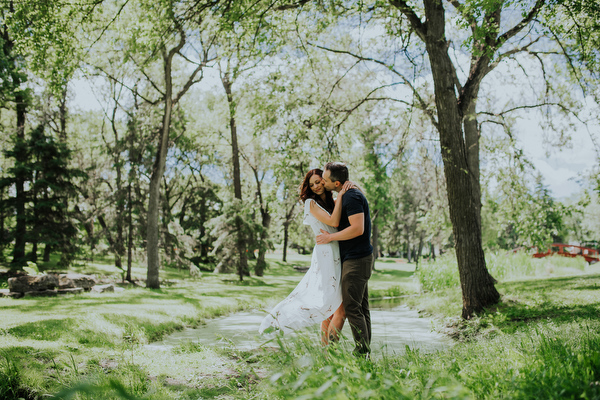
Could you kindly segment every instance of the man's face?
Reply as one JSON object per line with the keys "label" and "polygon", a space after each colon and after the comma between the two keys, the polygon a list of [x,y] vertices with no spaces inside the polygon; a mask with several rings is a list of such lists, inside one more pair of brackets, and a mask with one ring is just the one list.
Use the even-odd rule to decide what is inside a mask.
{"label": "man's face", "polygon": [[337,181],[333,182],[330,178],[331,173],[330,171],[326,169],[323,173],[323,184],[324,188],[328,191],[333,191],[331,190],[339,191],[339,182]]}

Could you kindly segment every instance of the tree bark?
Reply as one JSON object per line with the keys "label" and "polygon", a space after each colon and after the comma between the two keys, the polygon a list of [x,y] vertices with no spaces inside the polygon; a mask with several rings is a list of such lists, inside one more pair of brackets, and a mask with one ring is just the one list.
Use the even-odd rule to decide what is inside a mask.
{"label": "tree bark", "polygon": [[[0,210],[0,262],[4,262],[5,260],[4,250],[6,245],[7,240],[7,236],[5,230],[5,212],[3,207]],[[4,202],[4,189],[0,189],[0,202]]]}
{"label": "tree bark", "polygon": [[441,0],[425,0],[424,5],[427,18],[427,27],[425,35],[425,42],[432,70],[435,94],[435,100],[438,116],[441,149],[447,186],[450,217],[456,242],[455,246],[463,297],[462,317],[468,319],[476,312],[499,301],[500,297],[494,285],[495,281],[487,270],[481,240],[481,231],[477,213],[478,207],[473,198],[473,181],[470,174],[462,128],[462,119],[455,91],[453,66],[447,51],[448,45],[445,35],[445,12]]}
{"label": "tree bark", "polygon": [[60,121],[59,134],[59,138],[61,142],[66,143],[67,141],[66,125],[67,117],[67,102],[68,88],[66,84],[62,87],[61,96],[59,102],[59,117]]}
{"label": "tree bark", "polygon": [[44,248],[43,261],[44,262],[49,262],[50,260],[50,258],[52,247],[50,244],[46,244]]}
{"label": "tree bark", "polygon": [[472,182],[472,196],[478,223],[481,227],[481,199],[480,176],[480,159],[479,144],[480,134],[476,112],[476,99],[473,99],[468,106],[464,121],[465,143],[467,154],[467,161],[469,168],[469,172]]}
{"label": "tree bark", "polygon": [[[235,104],[232,91],[232,82],[230,81],[228,72],[221,75],[222,83],[226,93],[229,107],[231,141],[232,151],[233,178],[234,188],[234,198],[242,201],[241,174],[240,169],[238,140],[237,135],[237,129],[235,115]],[[237,228],[237,247],[239,258],[237,269],[240,281],[243,281],[243,276],[248,274],[248,266],[246,250],[247,246],[241,227],[241,222],[237,216],[236,220]]]}
{"label": "tree bark", "polygon": [[115,254],[115,266],[123,271],[122,257],[123,258],[125,251],[123,232],[124,228],[125,199],[123,197],[123,181],[122,172],[123,164],[121,155],[122,149],[119,138],[118,129],[116,125],[116,117],[117,107],[115,104],[111,119],[111,123],[115,142],[115,146],[113,150],[113,157],[116,175],[115,179],[116,191],[115,189],[116,217],[115,225],[116,233],[116,238],[113,250]]}
{"label": "tree bark", "polygon": [[186,35],[182,27],[176,22],[178,33],[180,37],[179,43],[168,51],[163,47],[162,54],[163,58],[164,90],[162,98],[164,105],[162,123],[159,134],[155,159],[152,170],[149,187],[149,197],[147,214],[146,249],[148,266],[146,288],[160,288],[159,277],[160,260],[159,255],[159,238],[160,234],[159,223],[160,201],[160,188],[165,169],[168,149],[170,128],[173,108],[196,81],[195,77],[207,63],[206,57],[190,75],[180,91],[173,97],[172,65],[174,56],[179,53],[186,43]]}
{"label": "tree bark", "polygon": [[371,269],[375,271],[375,263],[379,255],[379,230],[378,225],[375,220],[372,226],[372,243],[374,258],[373,256],[373,261]]}
{"label": "tree bark", "polygon": [[421,231],[419,237],[418,252],[417,250],[416,257],[416,265],[415,270],[417,270],[421,259],[423,246],[424,241],[423,239],[424,233],[425,232]]}
{"label": "tree bark", "polygon": [[113,239],[112,234],[109,230],[103,215],[99,215],[98,217],[98,221],[99,223],[106,235],[106,238],[109,244],[110,248],[114,248],[115,244]]}
{"label": "tree bark", "polygon": [[125,280],[133,283],[131,274],[132,270],[133,236],[133,220],[132,216],[133,212],[132,193],[132,183],[135,178],[135,172],[131,155],[133,151],[133,142],[134,136],[131,131],[129,134],[130,160],[130,167],[128,175],[127,198],[127,223],[128,227],[127,236],[127,268]]}
{"label": "tree bark", "polygon": [[159,268],[160,264],[159,251],[159,219],[160,197],[160,188],[165,169],[171,119],[172,105],[172,91],[171,60],[165,56],[165,102],[163,116],[163,120],[158,142],[159,144],[154,164],[150,181],[147,228],[147,255],[148,259],[147,282],[146,287],[156,289],[160,288],[159,277]]}
{"label": "tree bark", "polygon": [[94,230],[94,226],[92,222],[84,215],[77,203],[74,207],[75,212],[74,215],[77,220],[81,223],[85,230],[88,237],[88,242],[90,247],[90,251],[93,259],[93,252],[95,248]]}
{"label": "tree bark", "polygon": [[[16,195],[15,202],[16,214],[15,243],[13,254],[12,266],[19,267],[25,264],[25,250],[27,230],[26,223],[26,211],[25,207],[26,203],[25,178],[21,172],[16,177]],[[27,150],[24,144],[25,140],[26,101],[24,93],[18,88],[15,94],[17,126],[17,142],[18,150],[16,153],[16,163],[23,165],[27,162]],[[20,79],[15,75],[12,80],[17,88],[20,86]]]}
{"label": "tree bark", "polygon": [[287,252],[289,241],[289,226],[292,220],[293,213],[297,203],[293,203],[289,211],[286,213],[285,220],[283,223],[284,231],[283,255],[282,260],[283,262],[287,262]]}
{"label": "tree bark", "polygon": [[407,250],[406,249],[407,257],[407,262],[410,263],[412,259],[411,256],[411,250],[410,233],[410,229],[408,225],[406,225],[405,228],[406,234],[405,238],[406,242],[406,246]]}
{"label": "tree bark", "polygon": [[259,239],[261,243],[255,269],[255,274],[262,277],[267,266],[266,261],[266,255],[267,247],[266,242],[268,238],[268,232],[271,221],[271,216],[269,212],[268,203],[265,204],[262,193],[261,180],[258,173],[258,169],[251,165],[257,186],[257,192],[260,208],[262,229]]}
{"label": "tree bark", "polygon": [[289,238],[289,221],[288,223],[287,221],[283,223],[284,230],[284,234],[283,249],[282,248],[283,253],[282,258],[282,262],[287,262],[287,253]]}

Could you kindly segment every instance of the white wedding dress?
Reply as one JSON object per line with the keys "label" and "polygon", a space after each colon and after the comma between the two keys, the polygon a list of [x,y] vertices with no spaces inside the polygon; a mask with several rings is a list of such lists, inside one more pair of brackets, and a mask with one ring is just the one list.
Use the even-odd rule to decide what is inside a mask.
{"label": "white wedding dress", "polygon": [[[297,286],[290,295],[278,304],[263,320],[260,326],[259,333],[263,333],[269,327],[280,329],[285,333],[304,328],[311,325],[319,323],[331,316],[342,303],[340,279],[341,273],[341,263],[338,242],[334,241],[323,245],[315,245],[312,255],[311,266]],[[320,229],[333,233],[338,230],[321,222],[310,213],[310,203],[315,200],[308,198],[305,202],[304,217],[304,225],[310,225],[315,236],[321,233]],[[314,203],[319,207],[318,203]]]}

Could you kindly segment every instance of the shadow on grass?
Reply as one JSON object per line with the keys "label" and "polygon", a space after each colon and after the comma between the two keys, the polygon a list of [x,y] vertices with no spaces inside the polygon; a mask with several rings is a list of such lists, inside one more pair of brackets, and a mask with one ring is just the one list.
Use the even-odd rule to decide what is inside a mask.
{"label": "shadow on grass", "polygon": [[593,275],[581,275],[561,277],[542,279],[516,281],[503,283],[500,285],[503,291],[507,293],[518,291],[533,291],[538,292],[542,291],[571,290],[587,290],[600,289],[600,274],[595,274]]}
{"label": "shadow on grass", "polygon": [[[503,283],[499,285],[500,291],[511,297],[488,311],[483,317],[492,319],[495,326],[504,331],[513,331],[522,324],[534,321],[547,320],[558,322],[565,322],[582,319],[591,320],[600,320],[600,275],[588,275],[586,276],[575,276],[519,281]],[[581,291],[590,291],[590,296],[581,296]],[[598,291],[595,297],[594,291]]]}
{"label": "shadow on grass", "polygon": [[400,279],[404,279],[412,277],[414,275],[414,271],[394,270],[389,270],[385,269],[387,270],[377,270],[373,271],[373,275],[379,278]]}
{"label": "shadow on grass", "polygon": [[513,301],[503,304],[498,307],[497,311],[505,316],[507,323],[522,321],[527,321],[545,319],[551,319],[557,321],[570,321],[574,319],[600,319],[600,302],[581,305],[570,305],[566,306],[560,305],[550,302],[544,302],[534,307],[516,302]]}

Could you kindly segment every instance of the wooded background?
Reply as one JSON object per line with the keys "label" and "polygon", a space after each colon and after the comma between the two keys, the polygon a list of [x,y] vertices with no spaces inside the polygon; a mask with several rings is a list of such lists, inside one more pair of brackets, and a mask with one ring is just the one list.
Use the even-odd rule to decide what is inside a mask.
{"label": "wooded background", "polygon": [[[21,0],[1,3],[0,100],[3,151],[0,161],[0,255],[12,270],[60,254],[59,266],[67,266],[75,259],[110,254],[129,281],[133,259],[147,264],[147,287],[159,288],[160,267],[191,268],[261,275],[266,270],[265,253],[269,250],[311,252],[315,240],[303,226],[297,188],[306,172],[331,160],[347,162],[353,180],[365,188],[373,221],[373,244],[377,255],[395,255],[418,261],[452,249],[456,252],[463,293],[463,317],[499,300],[492,278],[486,270],[484,252],[545,245],[554,242],[588,242],[600,239],[599,166],[580,173],[582,191],[567,199],[556,199],[516,139],[525,132],[521,121],[537,120],[546,140],[538,146],[571,146],[574,130],[586,129],[597,148],[600,8],[594,1],[479,1],[207,0]],[[83,81],[93,87],[99,107],[82,107],[73,100]]]}

